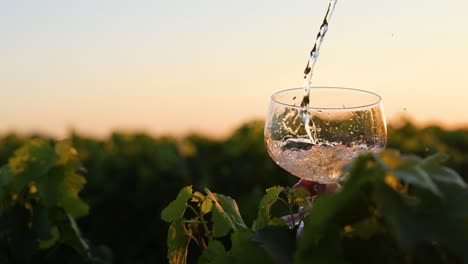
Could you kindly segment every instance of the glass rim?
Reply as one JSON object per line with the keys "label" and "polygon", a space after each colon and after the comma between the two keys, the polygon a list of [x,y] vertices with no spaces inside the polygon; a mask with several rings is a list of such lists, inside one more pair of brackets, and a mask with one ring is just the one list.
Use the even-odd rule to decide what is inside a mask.
{"label": "glass rim", "polygon": [[353,88],[339,87],[319,86],[315,86],[310,89],[325,89],[344,90],[364,93],[366,94],[375,96],[377,101],[373,103],[350,107],[312,107],[308,106],[306,107],[293,105],[278,101],[274,98],[278,95],[286,92],[298,90],[304,90],[304,88],[291,88],[283,90],[276,92],[271,95],[271,99],[274,103],[293,108],[300,110],[317,110],[336,111],[365,109],[372,108],[381,104],[382,100],[382,97],[376,93],[365,90]]}

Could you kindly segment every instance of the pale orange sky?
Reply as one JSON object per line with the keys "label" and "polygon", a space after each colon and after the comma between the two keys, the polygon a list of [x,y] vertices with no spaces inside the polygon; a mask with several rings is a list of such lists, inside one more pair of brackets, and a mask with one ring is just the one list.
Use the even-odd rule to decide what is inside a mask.
{"label": "pale orange sky", "polygon": [[[0,133],[11,131],[27,132],[38,131],[63,137],[71,127],[88,134],[105,135],[115,129],[146,131],[153,134],[170,134],[183,135],[193,131],[215,135],[226,135],[243,122],[255,118],[264,118],[271,93],[302,85],[302,72],[327,5],[327,0],[301,1],[237,1],[233,2],[180,0],[176,1],[50,1],[4,1],[0,3],[0,60],[1,118]],[[405,1],[339,0],[317,64],[314,85],[351,87],[372,91],[382,96],[388,120],[398,119],[403,112],[421,122],[436,121],[450,125],[467,124],[468,76],[465,71],[468,67],[468,2],[460,0],[446,2],[435,0]]]}

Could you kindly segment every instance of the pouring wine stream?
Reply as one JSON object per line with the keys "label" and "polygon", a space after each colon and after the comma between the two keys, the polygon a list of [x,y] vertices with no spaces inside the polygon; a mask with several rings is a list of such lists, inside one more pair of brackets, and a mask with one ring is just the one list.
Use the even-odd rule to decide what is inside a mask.
{"label": "pouring wine stream", "polygon": [[318,140],[315,125],[310,114],[306,109],[309,105],[310,101],[310,91],[312,80],[314,68],[319,55],[320,48],[323,42],[325,36],[328,30],[328,26],[336,4],[338,0],[330,0],[330,2],[326,14],[316,38],[314,46],[310,53],[310,56],[304,71],[304,95],[300,106],[305,108],[301,112],[302,120],[309,138],[312,144],[317,144]]}

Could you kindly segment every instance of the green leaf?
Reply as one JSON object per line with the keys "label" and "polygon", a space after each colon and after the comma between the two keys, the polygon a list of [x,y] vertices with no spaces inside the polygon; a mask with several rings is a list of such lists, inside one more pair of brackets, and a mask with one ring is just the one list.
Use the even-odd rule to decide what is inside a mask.
{"label": "green leaf", "polygon": [[272,259],[261,245],[254,241],[253,236],[253,232],[249,230],[239,230],[232,233],[231,238],[232,243],[232,247],[230,253],[233,257],[234,263],[238,264],[249,263],[257,263],[268,264],[273,263]]}
{"label": "green leaf", "polygon": [[458,185],[463,188],[467,188],[467,185],[458,173],[451,169],[441,165],[448,159],[448,155],[444,154],[437,154],[429,157],[425,159],[421,162],[421,166],[433,180],[437,182],[441,182]]}
{"label": "green leaf", "polygon": [[424,188],[429,190],[438,196],[442,197],[442,195],[436,184],[432,180],[430,176],[424,170],[417,166],[413,166],[411,167],[396,169],[392,170],[393,175],[405,182]]}
{"label": "green leaf", "polygon": [[234,231],[240,230],[247,229],[247,227],[244,222],[242,218],[237,204],[235,200],[230,197],[219,194],[215,194],[215,196],[218,200],[219,203],[223,209],[224,213],[227,215],[230,220],[231,224],[232,222],[232,227]]}
{"label": "green leaf", "polygon": [[[16,185],[26,187],[26,185],[33,181],[37,189],[39,198],[41,203],[49,208],[57,206],[63,208],[74,217],[80,217],[88,214],[89,206],[80,199],[78,194],[82,189],[86,181],[82,176],[75,173],[81,166],[76,152],[68,142],[60,142],[53,148],[45,141],[41,141],[33,140],[18,151],[15,158],[10,159],[9,166],[13,166],[18,173],[15,177]],[[32,172],[36,169],[36,173]]]}
{"label": "green leaf", "polygon": [[[294,261],[294,263],[303,264],[325,264],[332,263],[337,264],[346,263],[341,242],[341,238],[339,232],[334,229],[330,229],[326,234],[326,236],[322,237],[319,242],[312,246],[307,253],[308,254],[303,253],[299,256],[296,250]],[[301,237],[305,238],[303,233]]]}
{"label": "green leaf", "polygon": [[226,235],[231,231],[232,227],[229,219],[220,205],[216,202],[211,211],[212,212],[213,232],[213,236],[216,237],[222,237]]}
{"label": "green leaf", "polygon": [[409,249],[420,240],[427,240],[431,235],[423,230],[430,228],[427,226],[423,227],[422,225],[427,225],[427,221],[420,222],[417,220],[421,218],[408,208],[400,195],[385,184],[378,184],[379,188],[377,193],[377,197],[380,205],[379,210],[385,217],[386,221],[391,225],[396,235],[404,249]]}
{"label": "green leaf", "polygon": [[61,204],[67,213],[69,214],[74,218],[79,218],[88,215],[90,206],[79,198],[79,197],[67,195],[62,199]]}
{"label": "green leaf", "polygon": [[215,264],[217,263],[222,264],[233,263],[233,260],[229,257],[228,253],[225,249],[221,242],[217,240],[212,240],[208,245],[208,247],[204,250],[202,254],[198,259],[198,263],[201,264]]}
{"label": "green leaf", "polygon": [[39,239],[39,248],[42,250],[48,249],[55,245],[59,240],[60,238],[60,233],[58,228],[56,227],[58,226],[55,226],[50,229],[49,239],[44,240]]}
{"label": "green leaf", "polygon": [[207,197],[213,201],[214,205],[211,209],[213,225],[213,237],[220,237],[224,236],[228,234],[230,230],[236,231],[240,229],[247,229],[247,228],[240,214],[239,209],[235,200],[227,196],[216,194],[205,188],[205,192],[207,193]]}
{"label": "green leaf", "polygon": [[[386,185],[382,183],[378,185],[377,196],[380,206],[380,211],[390,225],[394,235],[402,248],[406,250],[413,250],[422,245],[432,245],[436,243],[441,243],[447,247],[452,253],[464,260],[468,260],[468,253],[465,248],[468,243],[468,223],[465,218],[461,219],[457,217],[453,217],[450,211],[450,207],[441,207],[439,203],[435,204],[429,203],[422,207],[404,202],[401,195],[395,192]],[[458,189],[461,191],[466,193],[466,189]],[[420,197],[424,200],[424,195]]]}
{"label": "green leaf", "polygon": [[437,166],[446,160],[446,155],[434,155],[425,160],[421,160],[420,158],[413,155],[408,155],[400,156],[399,152],[391,151],[386,151],[374,156],[377,162],[387,171],[402,181],[428,190],[440,197],[443,197],[437,186],[424,168],[426,166]]}
{"label": "green leaf", "polygon": [[233,264],[254,263],[264,263],[266,264],[273,263],[270,257],[262,247],[256,242],[252,238],[253,233],[249,230],[239,230],[231,233],[231,241],[232,245],[230,251],[226,251],[222,243],[217,240],[212,240],[205,251],[203,253],[198,260],[198,263],[204,264],[205,263]]}
{"label": "green leaf", "polygon": [[36,182],[37,189],[40,197],[45,206],[50,207],[58,206],[64,208],[66,212],[75,218],[78,218],[87,215],[89,210],[89,206],[81,200],[78,194],[83,187],[85,180],[83,177],[69,170],[68,171],[63,167],[53,167],[48,173],[48,174]]}
{"label": "green leaf", "polygon": [[63,184],[65,175],[64,174],[64,169],[59,167],[54,167],[56,168],[51,169],[47,175],[42,178],[37,180],[35,183],[37,187],[39,196],[43,204],[47,207],[59,206],[58,205],[65,192],[63,189]]}
{"label": "green leaf", "polygon": [[29,185],[30,182],[37,180],[44,176],[50,168],[52,168],[58,158],[52,146],[47,141],[40,139],[35,139],[30,141],[22,147],[16,151],[13,157],[9,159],[8,164],[10,173],[15,176],[14,185],[16,191],[19,192]]}
{"label": "green leaf", "polygon": [[161,217],[164,221],[169,222],[177,220],[182,219],[183,216],[187,206],[187,202],[192,196],[192,191],[193,191],[191,186],[187,186],[187,187],[182,188],[178,195],[176,199],[177,200],[172,201],[161,213]]}
{"label": "green leaf", "polygon": [[87,215],[89,211],[89,206],[85,202],[81,200],[78,194],[83,188],[86,183],[86,179],[76,172],[81,168],[81,164],[78,158],[77,152],[68,141],[62,141],[56,145],[56,151],[59,155],[60,159],[57,164],[64,164],[64,175],[63,182],[59,186],[63,191],[61,198],[60,203],[69,215],[75,218],[78,218]]}
{"label": "green leaf", "polygon": [[449,159],[449,155],[447,154],[441,153],[437,153],[435,154],[430,156],[424,159],[421,164],[423,166],[439,166],[444,163]]}
{"label": "green leaf", "polygon": [[360,221],[352,225],[351,229],[353,230],[349,232],[350,233],[344,235],[346,235],[352,237],[357,237],[362,239],[367,240],[371,238],[377,234],[384,233],[385,231],[385,227],[381,224],[379,223],[375,217],[370,217],[368,218]]}
{"label": "green leaf", "polygon": [[299,206],[308,206],[312,203],[308,200],[308,197],[311,195],[309,191],[303,187],[301,187],[299,188],[290,189],[289,192],[290,200],[293,200],[289,202],[292,203],[294,203],[298,205]]}
{"label": "green leaf", "polygon": [[284,219],[280,217],[273,217],[271,218],[270,218],[268,222],[268,226],[275,226],[279,227],[284,226],[288,226],[288,225]]}
{"label": "green leaf", "polygon": [[457,185],[442,183],[442,181],[439,185],[446,198],[441,205],[445,207],[447,216],[454,219],[458,219],[461,221],[468,219],[468,192],[467,188],[462,188]]}
{"label": "green leaf", "polygon": [[64,189],[64,194],[62,195],[60,203],[68,214],[75,218],[79,218],[84,216],[88,214],[89,210],[89,206],[85,202],[81,200],[78,194],[82,189],[86,182],[85,178],[75,172],[75,170],[67,170],[65,176],[63,183],[63,187],[59,186]]}
{"label": "green leaf", "polygon": [[400,153],[398,151],[394,150],[387,150],[376,154],[378,153],[372,153],[370,154],[373,158],[378,166],[382,169],[386,171],[396,167],[401,166],[402,161],[400,157]]}
{"label": "green leaf", "polygon": [[275,203],[278,201],[278,197],[280,193],[284,190],[284,187],[279,186],[275,186],[266,190],[266,194],[265,194],[260,202],[258,216],[256,220],[254,221],[253,228],[254,231],[259,230],[267,226],[269,222],[270,218],[270,212],[273,205]]}
{"label": "green leaf", "polygon": [[44,249],[51,247],[58,242],[68,244],[79,253],[89,256],[89,250],[80,233],[73,217],[78,217],[87,214],[89,207],[78,196],[86,181],[81,175],[75,173],[81,166],[76,151],[71,146],[69,142],[58,143],[54,148],[50,142],[40,139],[33,139],[17,150],[14,155],[0,171],[0,189],[11,180],[12,193],[18,193],[21,198],[16,201],[18,205],[8,210],[7,215],[11,218],[8,222],[17,224],[10,226],[9,240],[13,255],[22,255],[17,258],[19,262],[29,259],[37,248]]}
{"label": "green leaf", "polygon": [[185,231],[182,223],[176,220],[171,223],[168,231],[167,242],[168,249],[167,254],[167,258],[170,264],[177,264],[186,263],[188,251],[188,246],[190,242],[191,238],[185,235]]}
{"label": "green leaf", "polygon": [[69,170],[65,170],[64,181],[63,183],[67,193],[72,197],[78,197],[78,194],[83,188],[86,183],[86,179],[82,176],[76,173],[76,167],[75,169]]}
{"label": "green leaf", "polygon": [[265,195],[262,199],[259,206],[259,209],[265,212],[269,211],[270,208],[271,210],[271,205],[277,201],[278,199],[279,194],[284,190],[284,187],[280,186],[273,186],[275,187],[268,188]]}
{"label": "green leaf", "polygon": [[438,167],[434,168],[427,168],[426,170],[429,175],[434,181],[441,182],[458,185],[459,187],[466,188],[468,184],[466,184],[458,173],[452,169],[445,167]]}
{"label": "green leaf", "polygon": [[314,202],[304,222],[304,228],[295,255],[295,262],[300,263],[311,263],[313,258],[316,262],[315,263],[338,263],[342,261],[341,250],[340,235],[343,228],[346,225],[368,217],[370,213],[368,209],[372,192],[372,185],[376,180],[383,179],[384,171],[381,167],[373,166],[376,157],[369,154],[356,158],[349,169],[349,177],[347,182],[339,192],[332,194],[320,196]]}
{"label": "green leaf", "polygon": [[66,166],[71,167],[75,169],[81,166],[81,163],[78,157],[78,153],[76,149],[74,148],[69,140],[63,140],[65,141],[58,142],[55,146],[55,151],[58,155],[59,159],[58,158],[57,164]]}
{"label": "green leaf", "polygon": [[258,230],[253,237],[252,240],[258,243],[262,247],[263,247],[270,256],[274,261],[274,263],[292,263],[293,257],[294,252],[296,247],[296,235],[295,231],[285,227],[269,226],[261,230]]}

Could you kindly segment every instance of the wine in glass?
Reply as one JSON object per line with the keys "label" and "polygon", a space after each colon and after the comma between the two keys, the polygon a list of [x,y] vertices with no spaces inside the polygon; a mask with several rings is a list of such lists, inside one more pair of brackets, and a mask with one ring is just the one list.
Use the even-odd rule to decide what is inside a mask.
{"label": "wine in glass", "polygon": [[292,174],[300,178],[320,183],[338,183],[343,180],[341,171],[343,166],[356,156],[368,152],[379,152],[385,148],[387,135],[386,124],[381,97],[374,93],[362,90],[348,88],[326,87],[312,87],[310,91],[310,102],[308,106],[301,106],[301,101],[304,93],[302,88],[291,89],[278,92],[272,95],[265,126],[264,133],[265,141],[268,152],[272,159],[281,167]]}

